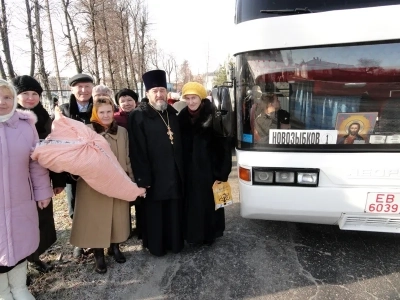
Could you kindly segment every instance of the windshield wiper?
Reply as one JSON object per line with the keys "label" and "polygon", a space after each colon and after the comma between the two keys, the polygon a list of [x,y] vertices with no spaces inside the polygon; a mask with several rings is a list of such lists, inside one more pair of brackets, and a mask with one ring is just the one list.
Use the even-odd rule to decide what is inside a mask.
{"label": "windshield wiper", "polygon": [[260,13],[273,14],[298,14],[313,13],[311,10],[306,7],[304,8],[287,9],[277,10],[260,10]]}

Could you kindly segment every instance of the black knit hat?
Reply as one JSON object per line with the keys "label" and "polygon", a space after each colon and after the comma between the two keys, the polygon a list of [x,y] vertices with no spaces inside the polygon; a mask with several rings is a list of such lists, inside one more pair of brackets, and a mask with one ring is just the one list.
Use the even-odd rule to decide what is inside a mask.
{"label": "black knit hat", "polygon": [[71,87],[78,83],[83,82],[89,82],[93,83],[93,79],[90,75],[79,73],[70,78],[68,82]]}
{"label": "black knit hat", "polygon": [[138,102],[138,97],[137,93],[130,89],[124,88],[120,90],[119,90],[115,96],[115,101],[119,106],[119,98],[125,96],[129,96],[133,98],[136,103]]}
{"label": "black knit hat", "polygon": [[153,70],[143,74],[142,77],[146,90],[147,91],[155,87],[163,87],[167,89],[167,87],[166,72],[163,70]]}
{"label": "black knit hat", "polygon": [[22,75],[24,76],[18,76],[12,79],[12,82],[15,88],[17,95],[22,93],[26,91],[33,91],[37,92],[40,97],[43,91],[43,90],[40,84],[36,79],[32,77],[27,75]]}

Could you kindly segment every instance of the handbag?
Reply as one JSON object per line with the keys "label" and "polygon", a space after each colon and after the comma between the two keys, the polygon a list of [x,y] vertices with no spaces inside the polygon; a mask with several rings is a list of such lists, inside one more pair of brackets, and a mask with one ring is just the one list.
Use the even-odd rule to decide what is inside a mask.
{"label": "handbag", "polygon": [[219,208],[227,206],[233,204],[233,199],[231,191],[231,188],[228,182],[215,182],[212,187],[214,198],[215,206],[215,210],[219,209]]}

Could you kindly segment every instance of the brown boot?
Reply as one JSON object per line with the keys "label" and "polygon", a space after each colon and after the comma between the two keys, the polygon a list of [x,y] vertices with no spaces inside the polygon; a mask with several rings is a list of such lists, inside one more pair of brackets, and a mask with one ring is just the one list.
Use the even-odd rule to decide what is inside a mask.
{"label": "brown boot", "polygon": [[102,248],[94,248],[93,250],[95,261],[95,271],[98,273],[103,274],[107,272],[107,268],[104,255],[104,249]]}
{"label": "brown boot", "polygon": [[119,247],[119,243],[111,243],[110,247],[108,249],[108,253],[109,255],[113,255],[116,262],[119,263],[125,263],[126,261],[126,259],[122,252],[121,252]]}

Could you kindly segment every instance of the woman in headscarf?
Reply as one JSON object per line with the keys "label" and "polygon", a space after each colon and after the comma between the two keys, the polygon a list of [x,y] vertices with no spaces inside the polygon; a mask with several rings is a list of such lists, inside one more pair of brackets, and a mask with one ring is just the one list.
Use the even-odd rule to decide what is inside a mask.
{"label": "woman in headscarf", "polygon": [[213,130],[213,116],[215,108],[207,97],[206,89],[200,84],[196,82],[189,82],[182,87],[182,97],[186,100],[187,106],[181,110],[178,116],[182,139],[184,168],[185,168],[184,225],[184,236],[186,241],[192,245],[213,244],[215,239],[222,236],[225,228],[225,221],[224,208],[215,209],[214,198],[212,188],[213,184],[220,181],[227,182],[232,165],[232,158],[229,138],[220,136]]}
{"label": "woman in headscarf", "polygon": [[[43,91],[42,87],[36,79],[27,75],[15,77],[12,81],[17,94],[17,109],[28,110],[32,112],[36,115],[37,119],[35,126],[39,136],[39,139],[44,139],[50,134],[52,121],[48,113],[41,103],[41,95]],[[51,200],[49,205],[44,209],[38,209],[39,218],[40,240],[38,249],[31,255],[28,258],[30,266],[41,272],[48,272],[52,267],[41,260],[40,256],[55,243],[57,239],[53,213],[53,204]],[[66,183],[66,174],[50,172],[50,176],[52,183],[54,195],[61,193],[65,187]]]}
{"label": "woman in headscarf", "polygon": [[[77,182],[76,203],[70,240],[71,244],[81,248],[92,248],[94,253],[95,263],[95,271],[99,273],[105,273],[107,270],[104,254],[104,248],[108,248],[108,254],[114,256],[116,263],[123,263],[127,260],[120,250],[119,244],[127,240],[130,233],[129,202],[119,199],[111,198],[96,191],[92,188],[80,177]],[[88,126],[106,139],[121,166],[132,180],[133,176],[129,157],[128,144],[128,134],[125,128],[118,126],[113,116],[113,103],[110,97],[106,96],[99,96],[94,103],[92,113],[91,122]]]}
{"label": "woman in headscarf", "polygon": [[46,208],[51,201],[52,191],[48,170],[39,165],[37,161],[33,161],[30,156],[39,139],[35,126],[36,117],[32,112],[16,111],[17,103],[15,88],[6,81],[0,79],[0,216],[0,299],[16,299],[35,300],[26,285],[27,277],[27,265],[26,258],[39,247],[39,224],[37,206],[41,210]]}

